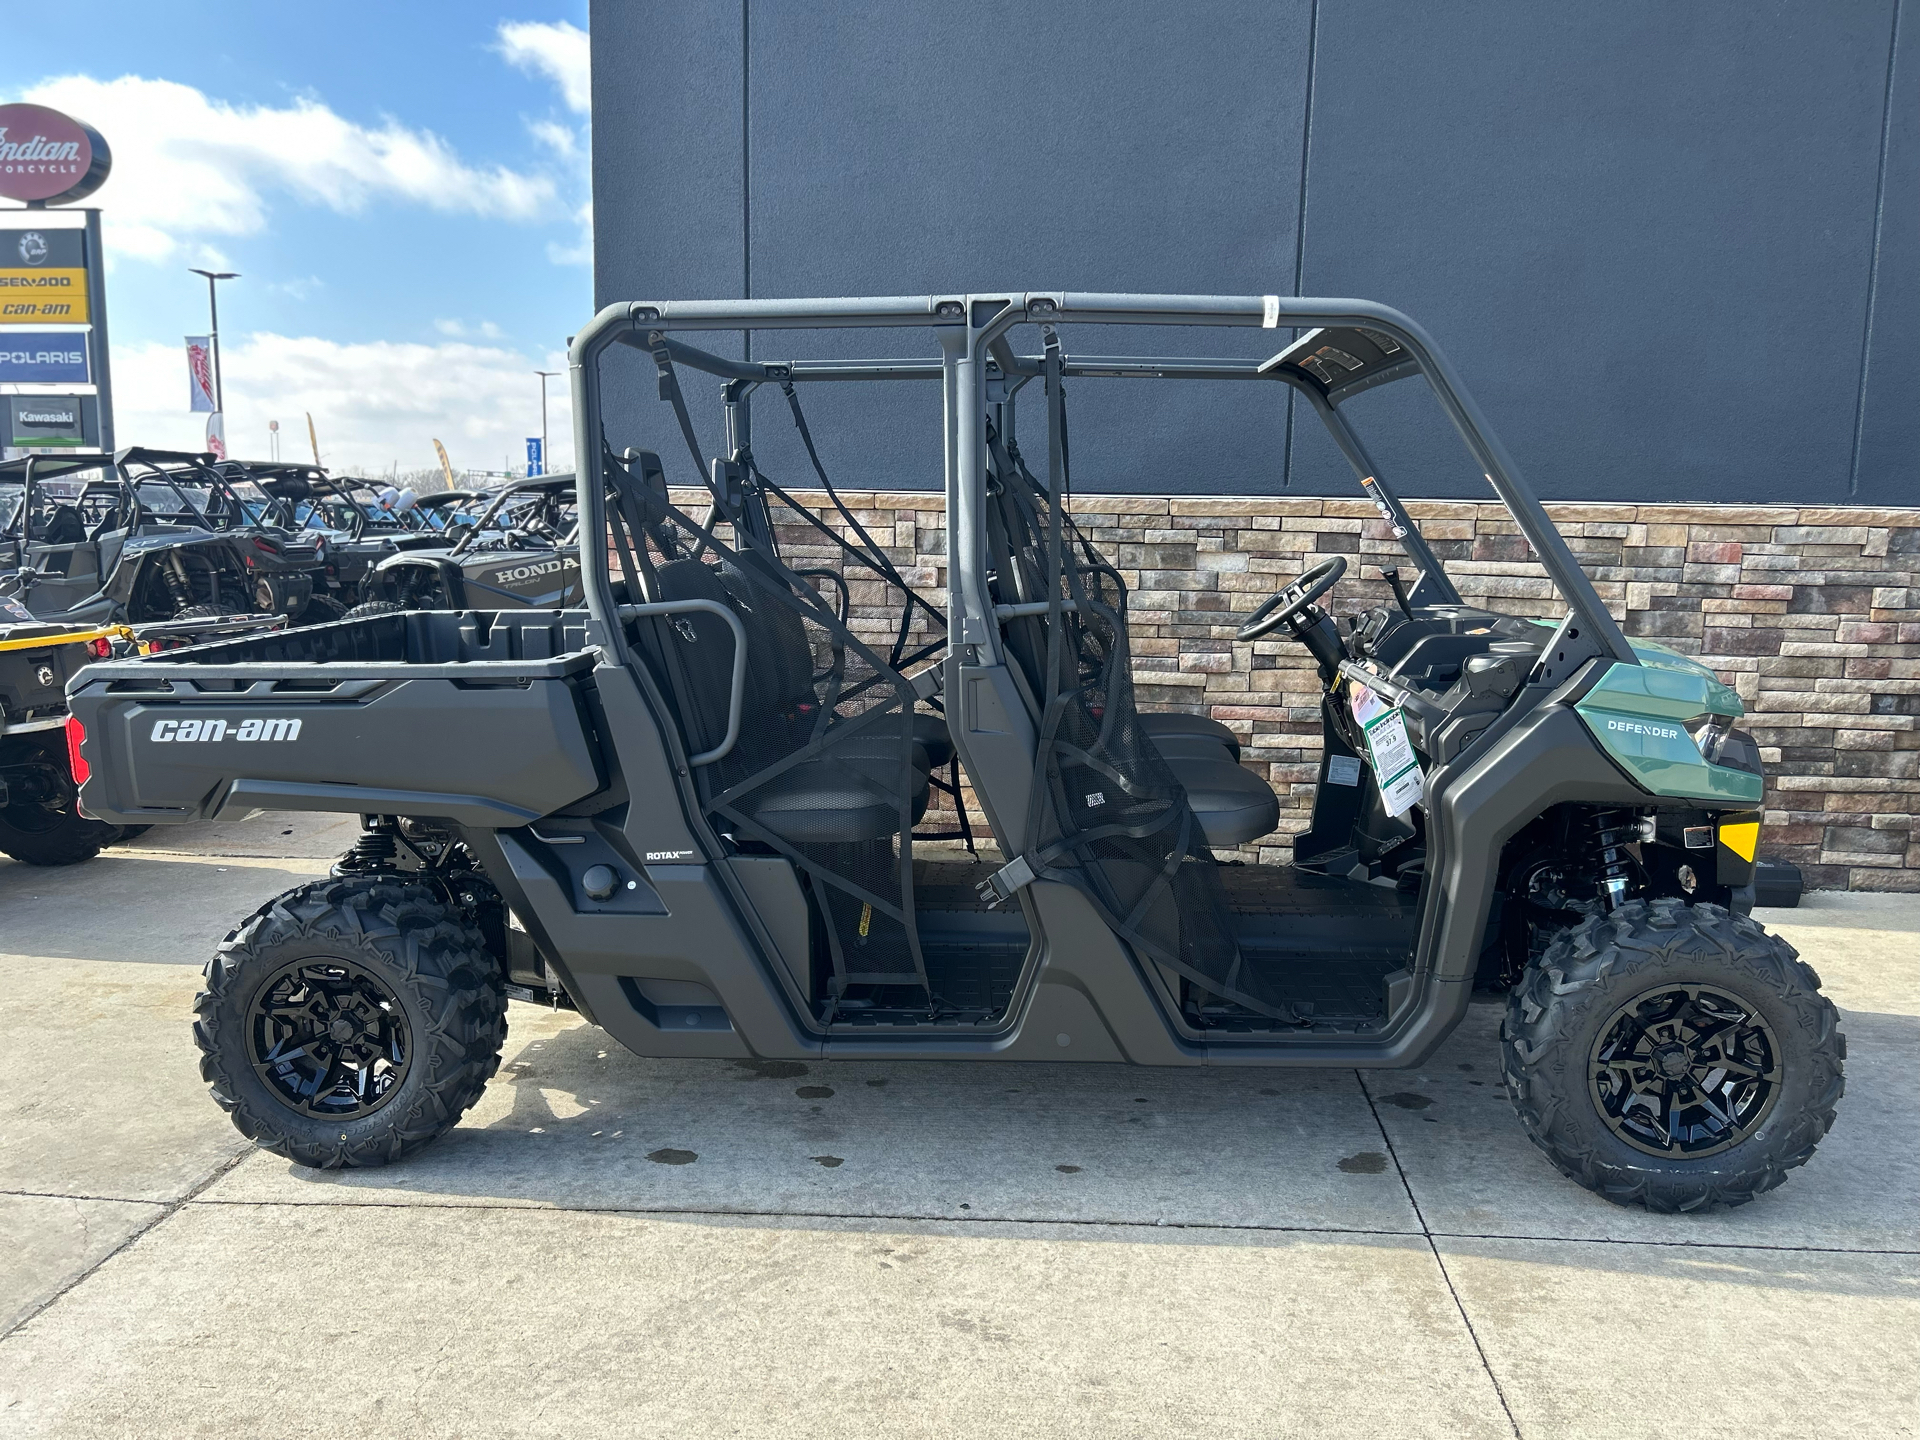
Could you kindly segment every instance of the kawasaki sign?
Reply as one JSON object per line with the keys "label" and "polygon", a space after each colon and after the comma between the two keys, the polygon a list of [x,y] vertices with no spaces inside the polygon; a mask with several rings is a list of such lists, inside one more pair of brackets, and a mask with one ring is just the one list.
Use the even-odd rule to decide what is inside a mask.
{"label": "kawasaki sign", "polygon": [[111,154],[103,138],[90,125],[46,107],[29,104],[0,105],[0,197],[36,204],[61,204],[86,198],[105,182],[111,167]]}

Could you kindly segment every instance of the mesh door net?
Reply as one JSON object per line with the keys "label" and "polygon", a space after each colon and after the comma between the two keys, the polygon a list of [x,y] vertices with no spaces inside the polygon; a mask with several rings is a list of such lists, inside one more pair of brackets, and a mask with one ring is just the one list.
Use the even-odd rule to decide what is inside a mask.
{"label": "mesh door net", "polygon": [[[912,899],[912,826],[927,802],[927,765],[911,734],[915,690],[897,666],[854,633],[831,602],[744,524],[729,523],[732,545],[673,506],[654,458],[637,452],[624,459],[606,453],[611,561],[627,595],[648,602],[699,599],[721,603],[738,618],[747,636],[746,681],[738,740],[725,756],[694,771],[701,804],[716,830],[784,854],[804,873],[825,913],[836,999],[852,984],[927,987]],[[727,731],[733,654],[732,629],[710,612],[630,619],[627,635],[675,708],[689,755],[720,746]],[[857,574],[855,559],[845,559],[841,575]]]}
{"label": "mesh door net", "polygon": [[1134,697],[1124,582],[1069,517],[1070,471],[1059,341],[1049,334],[1046,356],[1050,483],[1043,486],[1024,464],[1013,439],[990,430],[989,543],[995,551],[1003,600],[1047,605],[1045,614],[1013,619],[1006,626],[1007,641],[1030,690],[1040,729],[1024,865],[1036,876],[1072,884],[1087,894],[1107,922],[1139,952],[1212,992],[1273,1018],[1291,1020],[1282,999],[1242,960],[1219,871],[1178,780],[1140,724]]}

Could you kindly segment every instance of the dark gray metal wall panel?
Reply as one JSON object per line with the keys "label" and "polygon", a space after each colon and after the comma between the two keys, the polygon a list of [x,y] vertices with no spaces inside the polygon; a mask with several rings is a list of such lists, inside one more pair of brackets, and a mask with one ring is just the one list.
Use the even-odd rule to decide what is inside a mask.
{"label": "dark gray metal wall panel", "polygon": [[1874,304],[1865,350],[1865,370],[1853,471],[1854,499],[1864,504],[1920,505],[1920,17],[1902,1],[1888,75],[1885,150],[1881,180],[1877,249],[1872,280]]}
{"label": "dark gray metal wall panel", "polygon": [[[1440,338],[1535,488],[1550,498],[1845,501],[1850,471],[1893,3],[1757,4],[1744,0],[1541,6],[1531,0],[1320,0],[1305,226],[1305,291],[1365,295],[1405,308]],[[1380,414],[1376,459],[1412,493],[1485,494],[1450,434],[1416,424],[1414,397],[1384,393],[1356,404],[1357,423]],[[1314,489],[1344,469],[1324,439],[1299,427],[1294,483]]]}
{"label": "dark gray metal wall panel", "polygon": [[[749,23],[752,286],[759,296],[983,290],[995,286],[1252,292],[1288,291],[1294,267],[1308,16],[1307,0],[1253,7],[1227,0],[1175,7],[1124,0],[1097,7],[995,3],[958,6],[926,0],[873,0],[828,6],[753,4]],[[1111,380],[1073,387],[1075,483],[1083,489],[1212,490],[1277,486],[1284,412],[1272,396],[1251,416],[1216,387],[1163,387],[1142,412],[1139,393]],[[802,396],[830,473],[849,484],[930,487],[940,484],[938,386],[816,387]],[[756,409],[756,445],[770,473],[792,482],[810,475],[778,395],[763,395]],[[901,338],[844,333],[804,337],[814,353],[878,353]],[[1070,348],[1147,350],[1153,336],[1109,331],[1067,335]],[[1030,456],[1044,455],[1043,404],[1033,391],[1020,408]],[[1182,342],[1254,354],[1274,338],[1211,332]],[[758,336],[756,354],[787,353],[800,337]],[[1018,332],[1036,350],[1037,330]]]}
{"label": "dark gray metal wall panel", "polygon": [[[592,40],[595,305],[644,298],[740,298],[745,270],[743,166],[742,0],[593,0],[590,13]],[[620,351],[608,361],[614,384],[608,408],[616,446],[639,445],[660,450],[670,466],[685,448],[656,397],[651,362]],[[712,450],[719,449],[719,427],[711,406],[699,418]],[[715,336],[712,348],[740,353],[731,336]],[[687,478],[685,468],[669,471],[677,481]]]}
{"label": "dark gray metal wall panel", "polygon": [[[597,297],[915,293],[996,285],[1288,292],[1304,197],[1303,290],[1365,296],[1406,307],[1441,340],[1538,489],[1564,498],[1912,502],[1920,455],[1920,59],[1911,22],[1888,90],[1895,0],[1538,6],[1526,0],[1289,0],[1289,4],[948,6],[925,0],[804,7],[735,0],[594,4]],[[1081,488],[1211,493],[1276,490],[1286,468],[1281,403],[1267,390],[1083,381],[1073,385],[1076,481]],[[818,387],[807,407],[831,473],[852,485],[936,485],[938,393],[931,387]],[[1405,384],[1359,398],[1353,409],[1385,470],[1411,494],[1485,494],[1430,400]],[[632,364],[617,439],[661,448],[678,480],[691,475],[644,364]],[[1295,492],[1352,494],[1352,480],[1309,416],[1299,417],[1290,465]],[[775,477],[798,484],[810,476],[776,393],[758,401],[758,448]],[[898,340],[846,334],[757,337],[757,354],[882,352]],[[1156,336],[1068,333],[1069,348],[1147,351]],[[1258,354],[1274,335],[1211,333],[1194,348]],[[689,378],[703,436],[718,448],[713,384]],[[1313,99],[1308,184],[1300,186],[1311,33]],[[1022,409],[1030,453],[1043,450],[1036,395]]]}

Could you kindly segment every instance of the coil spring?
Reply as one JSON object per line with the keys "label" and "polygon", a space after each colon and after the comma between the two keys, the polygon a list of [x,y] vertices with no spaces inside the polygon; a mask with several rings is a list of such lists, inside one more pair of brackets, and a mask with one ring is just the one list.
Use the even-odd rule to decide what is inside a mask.
{"label": "coil spring", "polygon": [[359,836],[351,850],[339,862],[338,869],[356,871],[377,871],[392,868],[398,852],[396,837],[390,821],[376,820]]}
{"label": "coil spring", "polygon": [[1625,847],[1639,838],[1637,819],[1630,812],[1619,810],[1600,810],[1593,815],[1594,836],[1599,866],[1598,893],[1609,909],[1616,908],[1626,900],[1637,879],[1637,867],[1630,852]]}

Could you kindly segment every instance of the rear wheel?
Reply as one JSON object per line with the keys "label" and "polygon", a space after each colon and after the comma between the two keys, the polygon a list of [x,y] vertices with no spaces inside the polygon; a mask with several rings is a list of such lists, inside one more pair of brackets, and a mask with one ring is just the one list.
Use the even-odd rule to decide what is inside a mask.
{"label": "rear wheel", "polygon": [[298,623],[303,626],[327,623],[341,619],[346,613],[345,607],[338,601],[329,596],[316,594],[310,597],[299,613]]}
{"label": "rear wheel", "polygon": [[346,613],[346,619],[356,619],[379,615],[404,613],[404,607],[387,601],[368,601],[354,607]]}
{"label": "rear wheel", "polygon": [[248,1139],[303,1166],[381,1165],[409,1154],[451,1129],[496,1071],[506,1030],[504,976],[479,931],[456,916],[425,887],[385,877],[351,877],[301,886],[273,900],[226,937],[207,970],[207,988],[196,998],[194,1033],[212,1095]]}
{"label": "rear wheel", "polygon": [[0,812],[0,851],[23,863],[45,866],[68,865],[88,860],[118,837],[116,827],[81,816],[63,733],[55,731],[50,741],[45,731],[0,742],[0,769],[7,782],[8,803]]}
{"label": "rear wheel", "polygon": [[1511,1097],[1531,1138],[1567,1176],[1611,1200],[1657,1211],[1687,1211],[1743,1204],[1784,1181],[1787,1171],[1806,1162],[1831,1125],[1842,1093],[1845,1046],[1833,1004],[1819,993],[1819,978],[1786,942],[1719,906],[1663,899],[1631,902],[1571,927],[1552,942],[1513,990],[1503,1031],[1504,1076]]}
{"label": "rear wheel", "polygon": [[186,607],[180,610],[171,618],[175,620],[192,620],[205,619],[212,620],[227,619],[252,613],[251,608],[242,602],[229,605],[202,604]]}

